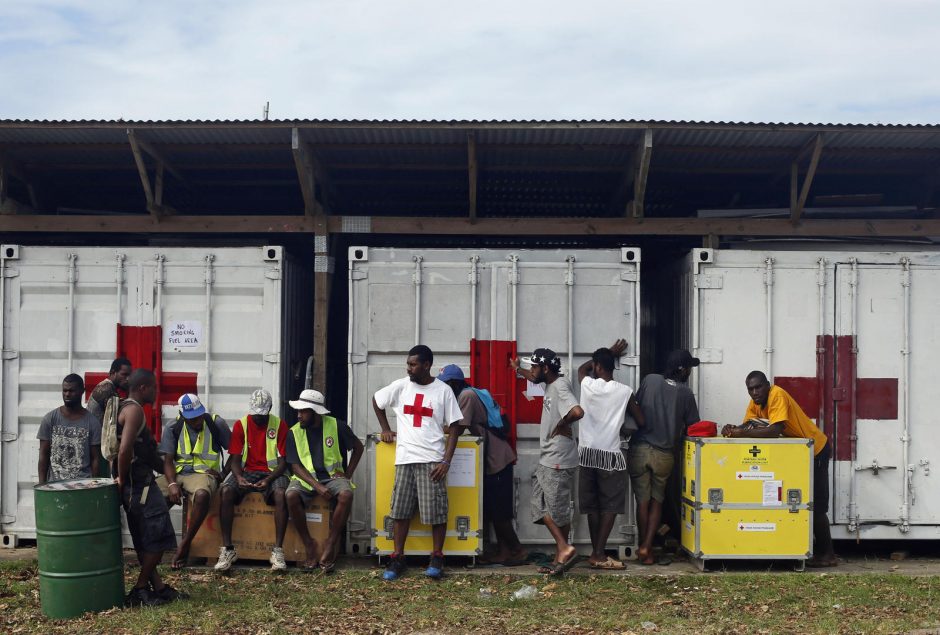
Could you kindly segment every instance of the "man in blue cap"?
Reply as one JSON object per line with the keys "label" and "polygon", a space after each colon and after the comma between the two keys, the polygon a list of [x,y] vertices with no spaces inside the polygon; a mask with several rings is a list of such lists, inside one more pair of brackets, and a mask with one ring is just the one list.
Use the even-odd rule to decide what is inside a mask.
{"label": "man in blue cap", "polygon": [[184,394],[178,399],[179,413],[175,424],[164,427],[159,450],[164,454],[164,475],[157,478],[156,483],[168,501],[169,505],[179,504],[184,497],[189,499],[191,508],[186,528],[171,565],[173,569],[180,569],[185,565],[192,541],[207,516],[212,498],[218,490],[222,477],[222,451],[228,449],[231,433],[225,420],[215,414],[210,414],[196,394]]}
{"label": "man in blue cap", "polygon": [[507,440],[508,430],[501,420],[499,426],[490,425],[490,411],[494,414],[494,421],[502,418],[497,415],[499,408],[489,393],[469,386],[461,368],[455,364],[450,364],[441,369],[438,379],[448,384],[454,392],[463,417],[462,427],[468,427],[471,434],[483,438],[485,466],[483,484],[483,524],[492,523],[496,539],[494,551],[477,559],[479,564],[497,564],[505,566],[517,566],[525,563],[528,554],[520,542],[512,524],[514,512],[513,485],[513,465],[516,460],[516,454]]}

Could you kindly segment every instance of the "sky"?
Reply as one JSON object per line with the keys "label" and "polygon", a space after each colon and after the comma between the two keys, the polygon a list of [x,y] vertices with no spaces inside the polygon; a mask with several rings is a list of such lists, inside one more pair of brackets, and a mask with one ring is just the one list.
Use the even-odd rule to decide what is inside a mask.
{"label": "sky", "polygon": [[537,1],[307,0],[262,1],[2,0],[0,4],[0,119],[257,119],[269,101],[271,119],[629,119],[830,123],[940,123],[940,3],[933,0],[755,0]]}

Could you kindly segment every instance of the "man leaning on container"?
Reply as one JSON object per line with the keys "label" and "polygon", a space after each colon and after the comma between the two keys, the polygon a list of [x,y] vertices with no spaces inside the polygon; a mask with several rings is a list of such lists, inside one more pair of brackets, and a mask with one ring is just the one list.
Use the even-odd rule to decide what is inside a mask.
{"label": "man leaning on container", "polygon": [[814,556],[806,564],[811,567],[829,567],[838,565],[834,552],[827,512],[829,504],[829,464],[831,457],[831,446],[826,435],[810,420],[793,398],[783,389],[770,383],[763,372],[755,370],[747,375],[746,388],[751,399],[744,417],[744,422],[740,426],[725,425],[722,430],[722,436],[736,438],[775,438],[781,436],[814,440],[813,507]]}
{"label": "man leaning on container", "polygon": [[[164,454],[165,467],[164,475],[157,478],[157,484],[170,505],[181,504],[183,496],[188,498],[191,506],[186,528],[171,565],[173,569],[180,569],[185,565],[192,542],[209,512],[211,500],[218,490],[222,477],[223,450],[228,450],[231,434],[225,420],[213,413],[209,413],[196,394],[183,394],[178,401],[179,414],[175,423],[164,427],[159,450]],[[168,480],[167,474],[174,477]]]}
{"label": "man leaning on container", "polygon": [[[429,346],[417,345],[410,350],[406,362],[407,377],[395,381],[376,392],[373,398],[373,407],[381,428],[381,440],[388,444],[397,440],[395,464],[395,480],[392,493],[390,516],[393,520],[394,551],[391,555],[383,579],[396,581],[406,568],[404,550],[410,523],[416,509],[420,512],[421,522],[432,526],[432,551],[425,575],[436,580],[443,576],[444,558],[443,552],[448,514],[448,497],[445,480],[456,448],[463,416],[452,390],[448,385],[431,375],[430,370],[433,363],[433,354]],[[392,408],[397,418],[397,433],[392,431],[386,413],[385,408]],[[448,425],[449,429],[445,440],[445,429]]]}

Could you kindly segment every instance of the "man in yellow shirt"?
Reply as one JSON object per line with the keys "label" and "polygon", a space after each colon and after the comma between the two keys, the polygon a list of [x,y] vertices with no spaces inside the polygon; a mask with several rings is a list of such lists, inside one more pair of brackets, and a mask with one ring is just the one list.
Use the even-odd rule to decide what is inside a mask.
{"label": "man in yellow shirt", "polygon": [[[771,384],[762,371],[753,371],[746,377],[746,387],[751,400],[746,411],[743,424],[739,426],[725,425],[722,430],[722,436],[737,438],[775,438],[781,436],[814,440],[814,512],[813,516],[814,556],[806,565],[813,567],[829,567],[838,564],[833,548],[827,511],[829,504],[829,462],[831,458],[831,446],[826,435],[810,420],[797,403],[784,389]],[[753,420],[767,420],[768,425],[755,425]]]}

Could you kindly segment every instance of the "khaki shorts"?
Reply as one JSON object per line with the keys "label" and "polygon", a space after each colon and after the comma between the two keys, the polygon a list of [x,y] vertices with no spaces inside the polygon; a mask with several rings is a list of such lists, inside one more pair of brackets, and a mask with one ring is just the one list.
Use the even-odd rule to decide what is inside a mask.
{"label": "khaki shorts", "polygon": [[[176,474],[176,480],[185,496],[191,499],[199,489],[205,490],[209,493],[210,497],[215,495],[219,488],[219,481],[214,477],[208,474],[196,473]],[[161,475],[153,480],[165,498],[168,496],[168,491],[169,487],[165,476]]]}
{"label": "khaki shorts", "polygon": [[674,464],[675,458],[672,453],[657,449],[646,443],[630,446],[627,457],[628,468],[635,497],[638,502],[644,502],[652,498],[660,502],[664,501],[666,485]]}
{"label": "khaki shorts", "polygon": [[[331,504],[335,504],[340,494],[346,491],[353,492],[351,482],[346,478],[339,477],[320,482],[332,495]],[[308,505],[312,500],[318,496],[316,492],[306,489],[299,480],[291,479],[286,491],[286,493],[296,492],[300,495],[304,505]]]}

